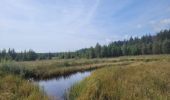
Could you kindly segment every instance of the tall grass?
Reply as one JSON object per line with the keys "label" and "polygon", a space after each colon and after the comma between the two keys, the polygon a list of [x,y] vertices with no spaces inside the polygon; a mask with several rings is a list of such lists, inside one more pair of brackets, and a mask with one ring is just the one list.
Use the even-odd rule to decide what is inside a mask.
{"label": "tall grass", "polygon": [[42,91],[39,87],[24,79],[26,78],[30,78],[43,79],[63,75],[67,75],[79,71],[92,70],[90,69],[103,68],[96,71],[89,77],[80,83],[78,83],[71,88],[71,92],[69,94],[69,98],[72,100],[78,99],[83,100],[135,100],[152,99],[156,100],[157,99],[169,99],[170,93],[169,88],[170,90],[170,78],[169,80],[170,74],[170,55],[156,55],[154,56],[134,56],[113,58],[93,59],[82,59],[76,60],[78,59],[62,60],[51,60],[18,62],[6,61],[0,63],[0,100],[46,100],[50,98]]}
{"label": "tall grass", "polygon": [[136,62],[132,64],[123,66],[111,67],[100,69],[92,73],[92,75],[81,82],[74,85],[71,89],[69,95],[69,99],[72,100],[170,100],[170,62],[166,60],[167,61],[161,61],[141,62]]}
{"label": "tall grass", "polygon": [[13,63],[8,61],[5,61],[0,63],[0,100],[49,100],[49,97],[35,84],[24,79],[23,80],[23,76],[24,76],[28,73],[25,67],[17,65]]}
{"label": "tall grass", "polygon": [[46,100],[50,99],[46,96],[46,94],[41,91],[43,90],[40,90],[38,86],[34,85],[31,83],[17,76],[9,75],[3,75],[5,76],[0,76],[0,100]]}
{"label": "tall grass", "polygon": [[126,60],[122,61],[113,60],[103,59],[98,59],[96,60],[88,60],[72,61],[74,60],[68,61],[68,60],[60,62],[47,60],[48,61],[43,61],[25,62],[5,62],[0,64],[0,70],[8,74],[12,74],[21,76],[25,78],[43,79],[55,77],[59,77],[58,76],[71,74],[80,71],[91,70],[111,65],[123,64],[123,61],[126,65],[126,63],[130,63],[130,61],[127,62]]}
{"label": "tall grass", "polygon": [[94,69],[103,67],[108,66],[117,65],[125,63],[125,64],[128,63],[139,61],[143,61],[145,62],[161,60],[167,58],[165,59],[169,59],[170,58],[168,55],[167,57],[164,55],[157,55],[155,56],[134,56],[124,57],[112,58],[94,59],[82,59],[76,60],[78,59],[60,60],[50,60],[34,61],[16,62],[8,63],[4,63],[2,69],[4,72],[11,73],[15,74],[20,75],[27,78],[43,79],[60,76],[62,75],[66,75],[74,73],[78,71],[82,71]]}

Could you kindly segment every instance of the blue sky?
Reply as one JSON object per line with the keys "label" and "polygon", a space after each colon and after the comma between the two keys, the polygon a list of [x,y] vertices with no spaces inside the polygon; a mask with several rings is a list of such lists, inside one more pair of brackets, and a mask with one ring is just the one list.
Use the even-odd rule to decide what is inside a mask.
{"label": "blue sky", "polygon": [[147,34],[153,34],[163,29],[170,28],[170,0],[0,0],[0,41],[1,39],[0,46],[1,49],[6,48],[14,48],[18,51],[28,49],[32,49],[38,52],[49,52],[72,51],[86,47],[94,46],[97,42],[101,44],[107,44],[112,41],[127,39],[131,36],[141,36]]}

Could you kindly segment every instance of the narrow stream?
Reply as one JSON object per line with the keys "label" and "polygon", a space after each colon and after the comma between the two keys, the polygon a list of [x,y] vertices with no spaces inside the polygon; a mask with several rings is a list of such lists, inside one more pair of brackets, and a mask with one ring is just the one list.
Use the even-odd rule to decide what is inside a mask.
{"label": "narrow stream", "polygon": [[77,82],[81,81],[83,79],[91,74],[91,71],[87,71],[83,72],[78,72],[69,76],[66,77],[62,76],[58,78],[47,80],[41,80],[36,82],[42,89],[43,87],[44,92],[48,95],[56,99],[57,100],[64,100],[64,96],[66,91],[74,84]]}

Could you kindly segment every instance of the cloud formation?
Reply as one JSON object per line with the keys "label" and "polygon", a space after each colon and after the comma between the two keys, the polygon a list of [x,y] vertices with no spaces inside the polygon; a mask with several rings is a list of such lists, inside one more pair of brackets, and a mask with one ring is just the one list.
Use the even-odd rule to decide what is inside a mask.
{"label": "cloud formation", "polygon": [[33,49],[39,52],[47,52],[76,50],[81,48],[93,46],[98,42],[102,44],[106,44],[110,42],[110,41],[121,40],[130,36],[141,36],[146,33],[153,33],[161,29],[170,28],[170,1],[164,0],[144,0],[140,1],[130,0],[121,1],[115,0],[0,0],[0,35],[1,37],[0,48],[14,48],[18,50]]}

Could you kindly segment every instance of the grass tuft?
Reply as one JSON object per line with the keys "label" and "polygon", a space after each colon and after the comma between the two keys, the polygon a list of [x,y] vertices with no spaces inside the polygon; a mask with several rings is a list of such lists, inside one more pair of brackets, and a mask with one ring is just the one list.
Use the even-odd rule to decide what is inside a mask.
{"label": "grass tuft", "polygon": [[170,62],[166,61],[152,61],[148,62],[135,62],[129,65],[121,66],[108,67],[97,70],[96,71],[92,73],[92,75],[79,83],[76,84],[71,88],[69,96],[70,100],[169,100],[170,98]]}

